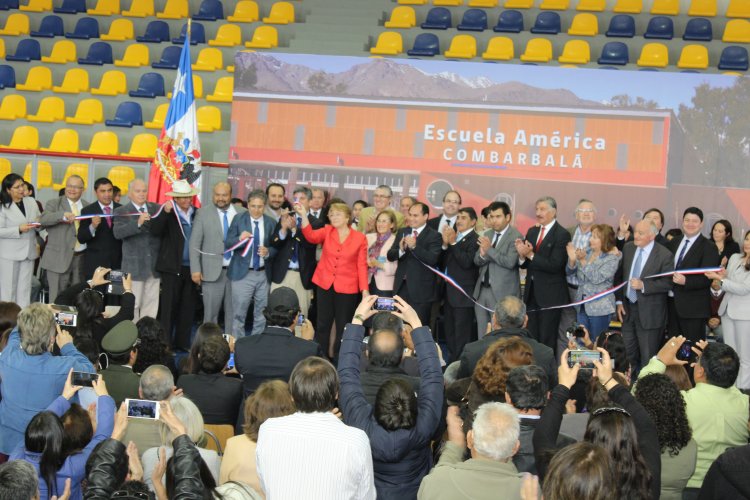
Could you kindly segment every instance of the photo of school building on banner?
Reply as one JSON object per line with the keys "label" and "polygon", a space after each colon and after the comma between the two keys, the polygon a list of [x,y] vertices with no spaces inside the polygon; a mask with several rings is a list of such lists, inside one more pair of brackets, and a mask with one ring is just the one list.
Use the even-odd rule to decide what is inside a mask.
{"label": "photo of school building on banner", "polygon": [[746,138],[750,125],[750,79],[724,75],[572,69],[518,65],[291,54],[238,53],[236,60],[229,176],[236,196],[243,197],[251,190],[278,181],[290,192],[298,185],[322,188],[350,203],[360,198],[369,201],[376,186],[383,184],[393,187],[395,207],[402,195],[428,201],[432,209],[439,212],[444,192],[454,188],[462,194],[464,205],[482,208],[495,199],[508,202],[516,215],[516,224],[522,232],[533,223],[534,200],[547,194],[557,198],[561,223],[571,223],[578,199],[589,198],[598,206],[599,220],[615,225],[623,212],[636,221],[650,207],[660,207],[666,214],[665,230],[679,225],[683,209],[692,205],[703,207],[707,232],[715,220],[729,219],[738,235],[750,226],[750,143]]}

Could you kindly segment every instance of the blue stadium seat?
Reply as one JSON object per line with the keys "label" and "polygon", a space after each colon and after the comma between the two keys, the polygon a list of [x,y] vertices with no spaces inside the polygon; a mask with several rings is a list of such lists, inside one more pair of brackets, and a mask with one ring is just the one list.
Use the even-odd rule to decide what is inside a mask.
{"label": "blue stadium seat", "polygon": [[29,62],[32,60],[41,60],[41,50],[39,42],[34,39],[22,39],[17,46],[15,54],[9,54],[6,56],[6,60],[11,61],[18,61]]}
{"label": "blue stadium seat", "polygon": [[153,72],[143,73],[140,79],[137,90],[129,92],[129,97],[153,98],[160,96],[165,96],[165,85],[163,76],[161,74]]}
{"label": "blue stadium seat", "polygon": [[15,72],[13,67],[8,65],[0,65],[0,89],[3,89],[7,87],[15,87],[16,85]]}
{"label": "blue stadium seat", "polygon": [[163,51],[159,61],[152,64],[152,68],[159,69],[177,69],[179,65],[179,61],[181,53],[182,48],[178,46],[167,46]]}
{"label": "blue stadium seat", "polygon": [[519,33],[524,30],[524,22],[522,12],[515,10],[505,10],[499,15],[497,24],[492,30],[496,32],[504,32]]}
{"label": "blue stadium seat", "polygon": [[199,12],[192,17],[195,20],[216,21],[218,19],[224,19],[223,6],[220,0],[203,0],[200,5]]}
{"label": "blue stadium seat", "polygon": [[603,65],[607,64],[622,65],[628,64],[629,60],[628,48],[626,44],[621,42],[607,42],[602,49],[601,55],[598,60],[598,64]]}
{"label": "blue stadium seat", "polygon": [[[191,38],[190,43],[191,45],[202,44],[206,44],[205,30],[204,26],[200,23],[194,22],[191,25]],[[181,30],[179,37],[172,39],[172,43],[182,45],[184,42],[187,29],[187,24],[184,24]]]}
{"label": "blue stadium seat", "polygon": [[487,27],[487,16],[485,11],[481,9],[467,9],[464,14],[462,20],[456,27],[458,30],[467,31],[484,31]]}
{"label": "blue stadium seat", "polygon": [[746,48],[741,46],[733,45],[725,47],[722,51],[718,67],[721,70],[748,71],[748,60],[748,52]]}
{"label": "blue stadium seat", "polygon": [[4,10],[17,9],[19,8],[19,1],[17,0],[0,0],[0,10]]}
{"label": "blue stadium seat", "polygon": [[99,41],[92,44],[89,48],[88,55],[84,58],[78,58],[78,64],[93,65],[113,64],[113,54],[111,45],[106,42]]}
{"label": "blue stadium seat", "polygon": [[411,56],[434,56],[440,54],[439,43],[438,37],[432,33],[421,33],[416,38],[414,42],[413,48],[407,51],[407,54]]}
{"label": "blue stadium seat", "polygon": [[635,36],[635,21],[632,16],[625,14],[618,14],[611,18],[608,30],[605,33],[607,37],[624,37],[631,38]]}
{"label": "blue stadium seat", "polygon": [[48,15],[42,19],[38,30],[29,32],[32,37],[44,37],[49,38],[59,36],[64,36],[64,28],[62,19],[58,16],[54,15]]}
{"label": "blue stadium seat", "polygon": [[557,12],[551,11],[543,11],[537,15],[534,25],[530,30],[532,33],[539,34],[558,34],[561,29],[561,21],[560,16]]}
{"label": "blue stadium seat", "polygon": [[691,18],[687,24],[683,36],[683,40],[696,41],[711,41],[713,37],[712,34],[712,25],[710,20],[705,18]]}
{"label": "blue stadium seat", "polygon": [[139,42],[154,43],[169,42],[170,38],[169,25],[164,21],[157,20],[149,22],[143,35],[135,38]]}
{"label": "blue stadium seat", "polygon": [[99,25],[97,19],[90,17],[84,17],[79,19],[73,32],[66,33],[66,38],[77,39],[84,39],[99,38]]}
{"label": "blue stadium seat", "polygon": [[87,9],[86,0],[63,0],[62,5],[53,9],[53,13],[74,14],[81,13],[85,13]]}
{"label": "blue stadium seat", "polygon": [[650,19],[644,34],[644,38],[653,39],[662,39],[669,40],[673,38],[673,22],[671,18],[666,16],[657,16]]}
{"label": "blue stadium seat", "polygon": [[143,125],[141,105],[135,102],[127,101],[119,104],[119,105],[116,111],[114,119],[105,121],[105,125],[107,126],[130,127]]}
{"label": "blue stadium seat", "polygon": [[421,28],[426,29],[448,29],[452,27],[452,20],[451,11],[444,7],[434,7],[429,10],[425,22],[421,24]]}

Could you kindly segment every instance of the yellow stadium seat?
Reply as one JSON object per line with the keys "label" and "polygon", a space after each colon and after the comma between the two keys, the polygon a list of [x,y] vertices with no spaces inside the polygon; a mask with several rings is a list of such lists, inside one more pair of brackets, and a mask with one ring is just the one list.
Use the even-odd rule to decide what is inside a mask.
{"label": "yellow stadium seat", "polygon": [[493,8],[498,6],[498,0],[469,0],[467,5],[470,7]]}
{"label": "yellow stadium seat", "polygon": [[709,56],[707,47],[704,45],[691,44],[683,46],[677,65],[679,68],[692,69],[704,69],[708,68],[709,62]]}
{"label": "yellow stadium seat", "polygon": [[212,48],[208,47],[201,50],[198,55],[196,62],[192,66],[193,71],[214,71],[223,69],[223,58],[221,50],[216,48]]}
{"label": "yellow stadium seat", "polygon": [[154,16],[155,12],[153,0],[132,0],[129,10],[124,10],[122,13],[123,16],[130,17],[138,17],[140,18]]}
{"label": "yellow stadium seat", "polygon": [[619,13],[623,13],[640,14],[642,9],[643,0],[617,0],[612,12]]}
{"label": "yellow stadium seat", "polygon": [[463,1],[464,0],[434,0],[433,3],[434,6],[458,6],[462,5]]}
{"label": "yellow stadium seat", "polygon": [[596,15],[589,13],[580,13],[575,15],[571,23],[568,33],[569,35],[586,36],[596,36],[598,33],[598,21]]}
{"label": "yellow stadium seat", "polygon": [[120,0],[97,0],[96,7],[93,9],[87,9],[87,14],[92,15],[104,16],[119,15],[120,13]]}
{"label": "yellow stadium seat", "polygon": [[750,21],[743,19],[734,19],[727,21],[722,39],[723,42],[742,43],[750,43]]}
{"label": "yellow stadium seat", "polygon": [[666,67],[668,64],[668,50],[667,46],[661,43],[648,43],[643,46],[640,56],[637,62],[638,65],[644,67]]}
{"label": "yellow stadium seat", "polygon": [[528,41],[524,52],[520,57],[521,60],[527,62],[549,62],[553,57],[552,45],[550,40],[545,38],[533,38]]}
{"label": "yellow stadium seat", "polygon": [[692,0],[689,7],[688,12],[688,16],[712,17],[716,16],[717,12],[717,0]]}
{"label": "yellow stadium seat", "polygon": [[652,7],[649,14],[656,15],[660,15],[675,16],[679,14],[679,10],[680,4],[679,0],[654,0]]}
{"label": "yellow stadium seat", "polygon": [[505,0],[504,5],[504,9],[528,9],[533,8],[534,0]]}
{"label": "yellow stadium seat", "polygon": [[737,18],[750,18],[750,1],[746,0],[729,0],[729,4],[726,11],[726,17]]}
{"label": "yellow stadium seat", "polygon": [[569,0],[543,0],[539,6],[540,10],[567,10],[569,7]]}
{"label": "yellow stadium seat", "polygon": [[67,153],[78,153],[79,149],[79,136],[77,131],[72,129],[63,128],[61,129],[57,129],[54,134],[48,148],[41,148],[42,151],[47,151]]}
{"label": "yellow stadium seat", "polygon": [[94,134],[90,144],[89,149],[80,151],[85,154],[110,155],[117,155],[119,152],[119,143],[117,135],[115,133],[108,131],[99,131]]}
{"label": "yellow stadium seat", "polygon": [[487,46],[487,50],[482,55],[483,59],[488,60],[509,60],[514,58],[514,44],[512,38],[501,36],[497,36],[490,39]]}
{"label": "yellow stadium seat", "polygon": [[232,22],[248,23],[257,21],[259,18],[259,13],[258,4],[252,0],[240,0],[236,5],[233,15],[227,16],[227,21]]}
{"label": "yellow stadium seat", "polygon": [[121,71],[117,70],[109,70],[103,74],[98,88],[91,88],[91,94],[96,95],[108,95],[112,96],[127,93],[127,82],[125,74]]}
{"label": "yellow stadium seat", "polygon": [[124,67],[141,67],[150,65],[150,58],[149,47],[144,44],[135,43],[133,44],[127,45],[125,52],[122,59],[117,59],[113,62],[115,66]]}
{"label": "yellow stadium seat", "polygon": [[234,78],[230,76],[219,78],[216,83],[213,94],[208,95],[206,98],[207,101],[216,102],[232,102],[233,86]]}
{"label": "yellow stadium seat", "polygon": [[411,28],[416,26],[416,15],[413,7],[409,6],[397,6],[392,11],[389,20],[384,23],[384,27],[389,28]]}
{"label": "yellow stadium seat", "polygon": [[8,159],[4,158],[0,158],[0,178],[4,178],[4,177],[12,172],[12,167],[11,163]]}
{"label": "yellow stadium seat", "polygon": [[6,55],[6,48],[4,39],[1,39],[0,37],[0,59],[5,59]]}
{"label": "yellow stadium seat", "polygon": [[[36,185],[37,189],[53,187],[52,167],[49,162],[45,161],[37,161],[37,172]],[[23,177],[28,182],[32,182],[32,162],[28,162],[25,167]]]}
{"label": "yellow stadium seat", "polygon": [[163,128],[169,106],[169,103],[164,103],[159,105],[156,109],[154,113],[153,119],[144,123],[144,128],[155,129],[161,129]]}
{"label": "yellow stadium seat", "polygon": [[155,156],[158,140],[156,136],[150,133],[142,133],[134,136],[131,145],[129,153],[123,153],[123,156],[133,157],[152,158]]}
{"label": "yellow stadium seat", "polygon": [[64,76],[62,84],[59,86],[53,86],[52,90],[56,93],[67,93],[76,94],[89,91],[89,76],[87,70],[80,68],[72,68],[67,70]]}
{"label": "yellow stadium seat", "polygon": [[[194,74],[192,76],[194,98],[203,98],[203,81],[200,75]],[[172,95],[172,91],[168,91],[166,97],[171,99]]]}
{"label": "yellow stadium seat", "polygon": [[225,68],[226,70],[226,71],[230,73],[234,73],[235,67],[234,65],[229,65]]}
{"label": "yellow stadium seat", "polygon": [[427,4],[427,0],[398,0],[397,4],[404,5],[425,5]]}
{"label": "yellow stadium seat", "polygon": [[[62,182],[58,184],[56,182],[53,186],[53,189],[58,190],[65,187],[68,179],[69,178],[74,175],[80,176],[84,180],[84,185],[88,185],[88,181],[89,165],[85,163],[72,163],[67,166]],[[76,141],[79,139],[76,133]],[[78,152],[77,146],[75,152]],[[54,143],[54,137],[53,140]]]}
{"label": "yellow stadium seat", "polygon": [[38,92],[52,89],[52,77],[51,70],[45,66],[37,66],[31,68],[27,74],[25,83],[16,85],[16,90],[27,91],[36,91]]}
{"label": "yellow stadium seat", "polygon": [[51,123],[57,121],[63,121],[65,118],[65,104],[62,98],[54,96],[50,96],[42,99],[35,115],[28,115],[27,120],[34,122],[44,122]]}
{"label": "yellow stadium seat", "polygon": [[570,40],[565,44],[562,55],[558,59],[559,63],[576,64],[586,64],[590,62],[590,51],[589,42],[582,40]]}
{"label": "yellow stadium seat", "polygon": [[455,35],[452,39],[449,49],[445,51],[444,56],[447,58],[456,58],[469,59],[475,57],[477,52],[476,43],[476,39],[470,35]]}
{"label": "yellow stadium seat", "polygon": [[132,21],[125,19],[114,19],[110,25],[108,33],[100,35],[101,40],[115,41],[125,41],[134,39],[134,27]]}
{"label": "yellow stadium seat", "polygon": [[275,27],[271,26],[258,26],[253,33],[252,41],[245,42],[245,46],[251,48],[269,48],[278,47],[278,33]]}
{"label": "yellow stadium seat", "polygon": [[111,180],[113,184],[119,186],[123,195],[127,195],[129,183],[136,178],[135,172],[131,167],[123,166],[113,166],[107,174],[107,178]]}
{"label": "yellow stadium seat", "polygon": [[0,120],[15,120],[19,118],[25,118],[27,113],[27,106],[25,97],[17,94],[6,94],[3,98],[0,104]]}
{"label": "yellow stadium seat", "polygon": [[370,51],[372,54],[387,55],[395,55],[403,52],[403,40],[401,34],[397,32],[382,32],[379,36],[375,47],[371,47]]}
{"label": "yellow stadium seat", "polygon": [[199,132],[213,132],[221,129],[221,113],[219,108],[211,105],[206,105],[198,108],[196,112],[196,116]]}
{"label": "yellow stadium seat", "polygon": [[27,5],[20,5],[19,8],[20,11],[38,12],[48,12],[53,10],[52,0],[30,0]]}
{"label": "yellow stadium seat", "polygon": [[55,43],[49,56],[42,56],[41,61],[47,63],[66,64],[70,62],[77,62],[77,51],[75,43],[70,40],[60,40]]}
{"label": "yellow stadium seat", "polygon": [[277,1],[272,6],[268,17],[264,17],[262,21],[267,24],[279,24],[283,25],[293,23],[295,22],[295,13],[292,3],[285,1]]}
{"label": "yellow stadium seat", "polygon": [[242,35],[240,26],[232,24],[222,24],[219,28],[214,39],[208,41],[208,45],[215,46],[232,47],[242,45]]}
{"label": "yellow stadium seat", "polygon": [[163,11],[156,14],[156,17],[162,19],[182,19],[188,16],[188,0],[167,0]]}
{"label": "yellow stadium seat", "polygon": [[29,19],[26,14],[14,13],[7,17],[4,28],[0,31],[0,35],[10,36],[29,35]]}
{"label": "yellow stadium seat", "polygon": [[104,120],[103,104],[97,99],[89,98],[79,101],[75,115],[65,119],[66,123],[87,125],[91,125],[95,123],[102,123]]}
{"label": "yellow stadium seat", "polygon": [[580,0],[575,10],[584,11],[603,12],[606,7],[606,0]]}
{"label": "yellow stadium seat", "polygon": [[39,145],[39,135],[36,127],[28,125],[16,127],[9,144],[0,146],[1,147],[13,149],[38,149]]}

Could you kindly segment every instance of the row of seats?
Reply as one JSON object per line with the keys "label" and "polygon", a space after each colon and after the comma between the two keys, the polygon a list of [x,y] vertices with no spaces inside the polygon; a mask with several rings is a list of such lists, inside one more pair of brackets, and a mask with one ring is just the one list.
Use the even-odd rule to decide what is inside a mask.
{"label": "row of seats", "polygon": [[[53,168],[49,162],[45,161],[37,161],[37,181],[36,185],[38,189],[50,188],[58,190],[64,187],[69,177],[73,175],[77,175],[84,179],[85,186],[89,184],[89,178],[90,166],[86,163],[70,163],[66,168],[63,178],[60,183],[53,182]],[[113,181],[114,185],[121,186],[122,195],[127,195],[127,188],[130,181],[134,179],[136,175],[134,170],[130,167],[126,166],[115,166],[110,168],[106,177]],[[12,166],[10,161],[6,158],[0,158],[0,178],[4,178],[8,174],[12,172]],[[29,161],[25,166],[23,176],[26,181],[31,182],[32,165]],[[122,156],[139,157],[143,157],[148,158],[153,157],[153,152],[147,155],[135,155],[130,153],[126,153]]]}
{"label": "row of seats", "polygon": [[[683,47],[676,65],[684,69],[706,69],[710,65],[708,50],[704,45],[690,44]],[[552,43],[548,38],[533,38],[527,42],[524,52],[518,57],[525,62],[551,62],[554,58]],[[588,42],[584,40],[570,40],[565,45],[557,61],[564,64],[586,64],[591,62],[591,50]],[[670,64],[667,45],[659,43],[649,43],[643,46],[637,65],[644,67],[665,67]],[[486,60],[499,61],[507,61],[515,58],[514,41],[508,37],[498,36],[490,39],[482,58]],[[442,54],[447,58],[470,59],[477,56],[477,42],[473,36],[462,34],[453,37],[449,48]],[[722,52],[718,67],[723,70],[744,71],[748,70],[748,50],[740,46],[727,46]],[[627,45],[621,42],[609,42],[603,47],[601,56],[597,62],[604,65],[624,65],[630,63],[629,53]],[[376,46],[371,49],[371,53],[382,55],[396,55],[403,52],[403,42],[399,32],[385,32],[380,35]],[[440,54],[439,39],[433,33],[422,33],[416,37],[413,48],[406,52],[411,56],[434,56]]]}
{"label": "row of seats", "polygon": [[[687,11],[688,16],[716,17],[718,11],[717,0],[692,0]],[[668,15],[675,16],[680,14],[680,0],[653,0],[649,13],[653,15]],[[725,13],[726,17],[750,18],[750,4],[745,0],[730,0]],[[616,0],[612,12],[618,13],[639,14],[643,11],[643,0]],[[606,8],[606,0],[579,0],[576,6],[576,10],[583,11],[604,12]],[[543,10],[570,10],[570,0],[541,0],[537,8]],[[503,7],[513,9],[530,9],[534,7],[535,0],[504,0]],[[466,5],[470,7],[494,8],[499,6],[499,0],[467,0]],[[464,0],[433,0],[432,5],[439,6],[457,7],[464,5]],[[399,5],[427,5],[429,0],[398,0]]]}
{"label": "row of seats", "polygon": [[[596,15],[589,13],[580,13],[575,15],[567,31],[569,35],[584,36],[595,36],[599,34],[599,23]],[[539,12],[529,32],[541,34],[558,34],[563,30],[560,14],[554,11]],[[684,40],[707,41],[713,40],[713,29],[711,21],[706,18],[694,18],[688,21],[682,36]],[[721,41],[732,43],[750,43],[750,21],[743,19],[736,19],[727,21]],[[510,9],[501,12],[492,31],[518,33],[525,30],[523,14],[519,11]],[[460,22],[455,26],[457,30],[481,32],[488,29],[488,19],[486,11],[479,9],[470,9],[465,11]],[[674,35],[674,24],[672,18],[665,16],[657,16],[650,19],[646,31],[642,34],[646,38],[672,39]],[[635,18],[626,14],[616,14],[610,20],[606,36],[615,37],[632,37],[636,35]],[[383,25],[387,28],[413,28],[417,25],[416,14],[413,8],[408,6],[397,6],[393,10],[388,21]],[[428,12],[424,22],[420,25],[422,29],[449,29],[453,27],[452,15],[449,9],[442,7],[434,7]]]}

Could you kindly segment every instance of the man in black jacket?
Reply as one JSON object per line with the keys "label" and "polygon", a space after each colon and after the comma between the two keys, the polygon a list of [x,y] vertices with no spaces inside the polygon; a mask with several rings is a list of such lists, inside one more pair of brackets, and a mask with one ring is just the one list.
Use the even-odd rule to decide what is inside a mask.
{"label": "man in black jacket", "polygon": [[83,274],[87,277],[93,275],[97,267],[103,267],[119,271],[121,265],[122,249],[122,243],[113,236],[113,219],[109,217],[101,217],[101,215],[113,215],[116,208],[120,207],[120,204],[113,202],[112,198],[113,184],[108,178],[99,178],[93,183],[97,201],[81,209],[81,215],[95,215],[90,219],[84,219],[80,221],[77,236],[79,243],[87,245],[84,255]]}
{"label": "man in black jacket", "polygon": [[408,375],[401,365],[404,349],[404,343],[400,334],[391,329],[379,329],[369,337],[369,341],[367,345],[367,354],[368,362],[366,370],[361,372],[360,380],[365,398],[369,404],[374,404],[378,390],[387,381],[393,378],[404,380],[409,383],[415,393],[419,390],[420,378]]}

